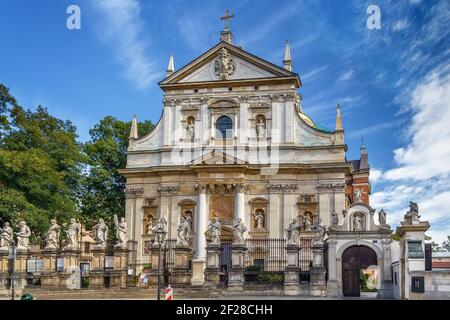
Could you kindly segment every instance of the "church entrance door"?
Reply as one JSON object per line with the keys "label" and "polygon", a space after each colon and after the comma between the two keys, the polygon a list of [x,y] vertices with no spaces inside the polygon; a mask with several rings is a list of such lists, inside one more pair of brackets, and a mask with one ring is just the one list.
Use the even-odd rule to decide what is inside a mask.
{"label": "church entrance door", "polygon": [[370,248],[366,246],[361,245],[359,246],[352,246],[346,249],[342,256],[342,272],[343,294],[344,296],[348,296],[359,297],[361,288],[361,271],[366,269],[370,266],[377,265],[377,257],[375,252]]}

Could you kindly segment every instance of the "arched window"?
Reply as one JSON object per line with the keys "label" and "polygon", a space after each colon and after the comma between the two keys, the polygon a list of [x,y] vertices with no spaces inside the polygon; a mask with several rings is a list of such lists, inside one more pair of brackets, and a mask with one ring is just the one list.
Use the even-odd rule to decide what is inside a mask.
{"label": "arched window", "polygon": [[227,116],[222,116],[217,119],[216,126],[218,133],[218,138],[227,139],[225,138],[230,138],[232,135],[233,124],[231,118]]}

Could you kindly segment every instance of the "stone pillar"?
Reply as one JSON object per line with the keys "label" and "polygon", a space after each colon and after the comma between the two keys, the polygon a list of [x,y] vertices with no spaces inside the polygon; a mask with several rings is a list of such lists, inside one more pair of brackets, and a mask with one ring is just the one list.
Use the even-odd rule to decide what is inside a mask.
{"label": "stone pillar", "polygon": [[104,287],[104,269],[105,265],[104,264],[106,252],[105,253],[105,248],[99,246],[95,246],[92,250],[93,259],[92,260],[92,265],[91,269],[89,273],[89,288],[100,289]]}
{"label": "stone pillar", "polygon": [[178,245],[174,248],[175,254],[175,263],[172,274],[173,278],[173,287],[180,286],[187,286],[191,284],[192,271],[189,268],[189,260],[192,255],[192,249],[188,246],[182,245]]}
{"label": "stone pillar", "polygon": [[[328,296],[334,297],[338,297],[340,295],[338,286],[337,271],[336,247],[337,241],[335,240],[330,240],[329,238],[328,243],[328,271],[327,292]],[[329,235],[330,237],[330,233],[329,231]]]}
{"label": "stone pillar", "polygon": [[78,249],[73,247],[65,247],[62,253],[64,261],[64,271],[59,274],[59,288],[64,289],[79,289],[81,285],[80,280],[79,257],[80,253]]}
{"label": "stone pillar", "polygon": [[14,279],[15,289],[23,289],[27,284],[27,261],[29,254],[29,250],[27,249],[16,249],[16,258],[14,264]]}
{"label": "stone pillar", "polygon": [[121,246],[114,246],[114,269],[110,273],[110,288],[126,288],[127,280],[127,276],[128,254],[128,248]]}
{"label": "stone pillar", "polygon": [[323,244],[313,244],[312,250],[313,254],[313,266],[310,271],[310,294],[313,296],[326,296],[327,293],[326,288],[326,283],[325,278],[326,274],[326,270],[324,267],[324,248]]}
{"label": "stone pillar", "polygon": [[244,274],[244,257],[247,250],[245,244],[232,244],[232,264],[230,269],[228,273],[228,291],[237,291],[242,292],[244,288],[244,281],[245,283]]}
{"label": "stone pillar", "polygon": [[284,287],[284,291],[286,295],[298,295],[300,292],[300,283],[299,274],[300,270],[299,265],[299,253],[300,247],[295,244],[288,244],[286,248],[287,254],[287,265],[285,270]]}
{"label": "stone pillar", "polygon": [[204,284],[205,280],[204,275],[206,255],[206,241],[205,234],[206,228],[207,218],[206,185],[202,185],[198,184],[200,185],[196,185],[196,189],[199,193],[198,200],[198,208],[196,216],[195,231],[195,247],[194,258],[192,262],[192,278],[191,283],[195,286],[200,286]]}
{"label": "stone pillar", "polygon": [[206,268],[204,272],[205,276],[205,283],[208,285],[215,286],[220,283],[220,261],[221,245],[209,244],[207,248],[207,257]]}
{"label": "stone pillar", "polygon": [[[400,261],[402,262],[399,277],[400,281],[401,295],[401,299],[423,299],[423,293],[412,293],[411,290],[412,285],[411,272],[418,271],[425,272],[425,232],[430,228],[429,221],[414,222],[411,225],[404,222],[396,229],[396,235],[400,237],[400,253],[401,251]],[[421,257],[417,256],[417,252],[413,257],[409,252],[409,248],[408,241],[420,242],[422,248],[423,256]]]}
{"label": "stone pillar", "polygon": [[59,287],[59,276],[56,270],[57,257],[57,253],[58,253],[56,248],[45,248],[42,252],[43,257],[44,261],[44,270],[41,276],[41,288],[46,290],[51,289],[55,289]]}
{"label": "stone pillar", "polygon": [[9,272],[10,270],[9,265],[9,252],[8,248],[4,248],[0,249],[0,290],[4,290],[8,289],[9,280],[10,276]]}
{"label": "stone pillar", "polygon": [[151,269],[149,275],[149,284],[152,285],[157,285],[158,281],[158,259],[160,259],[160,283],[164,283],[164,277],[163,260],[165,251],[164,244],[162,245],[161,250],[161,254],[160,252],[160,248],[159,243],[155,242],[151,249]]}

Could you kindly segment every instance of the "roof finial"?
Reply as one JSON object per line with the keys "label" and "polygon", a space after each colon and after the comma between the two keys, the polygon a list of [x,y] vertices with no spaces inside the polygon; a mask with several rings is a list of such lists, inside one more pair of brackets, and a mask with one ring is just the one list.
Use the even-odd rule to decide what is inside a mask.
{"label": "roof finial", "polygon": [[229,10],[227,9],[224,17],[220,17],[220,20],[225,20],[225,27],[224,31],[221,32],[221,41],[226,42],[231,44],[232,43],[232,39],[233,37],[231,32],[229,28],[229,19],[234,18],[234,14],[229,15]]}
{"label": "roof finial", "polygon": [[336,121],[336,125],[335,129],[336,131],[343,130],[342,122],[341,109],[339,102],[337,105]]}
{"label": "roof finial", "polygon": [[173,74],[174,72],[174,63],[173,54],[171,53],[169,60],[168,66],[166,71],[166,75],[167,77]]}
{"label": "roof finial", "polygon": [[129,139],[137,139],[138,137],[138,125],[136,115],[135,113],[132,119],[131,127],[130,132]]}
{"label": "roof finial", "polygon": [[287,71],[292,71],[292,65],[291,52],[289,42],[290,41],[286,40],[285,50],[283,63],[284,65],[284,69],[289,70]]}

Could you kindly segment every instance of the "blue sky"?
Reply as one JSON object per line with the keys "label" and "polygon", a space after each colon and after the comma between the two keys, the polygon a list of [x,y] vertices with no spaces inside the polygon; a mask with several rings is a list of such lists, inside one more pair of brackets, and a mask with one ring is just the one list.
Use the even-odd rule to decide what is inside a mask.
{"label": "blue sky", "polygon": [[[438,242],[450,233],[450,95],[450,40],[449,36],[450,6],[448,1],[405,0],[401,1],[249,1],[233,1],[215,0],[206,1],[68,0],[49,1],[0,0],[0,35],[3,43],[0,52],[0,81],[9,87],[21,104],[30,109],[42,104],[58,117],[71,120],[76,126],[81,140],[88,139],[88,130],[107,114],[128,121],[135,112],[140,120],[149,119],[156,123],[161,113],[162,92],[156,83],[164,78],[169,55],[173,52],[176,70],[189,62],[218,42],[223,23],[219,19],[228,7],[236,16],[230,23],[236,43],[251,53],[277,64],[282,65],[284,43],[287,38],[291,42],[294,71],[299,73],[302,81],[303,110],[315,120],[329,128],[334,129],[335,106],[339,102],[342,106],[349,160],[358,157],[362,136],[368,149],[372,170],[373,193],[372,204],[379,210],[382,206],[388,213],[388,221],[395,225],[404,214],[410,200],[417,200],[423,216],[434,225],[429,234]],[[67,7],[73,3],[81,7],[81,30],[66,29]],[[381,30],[370,30],[366,27],[367,7],[373,3],[381,8]]]}

